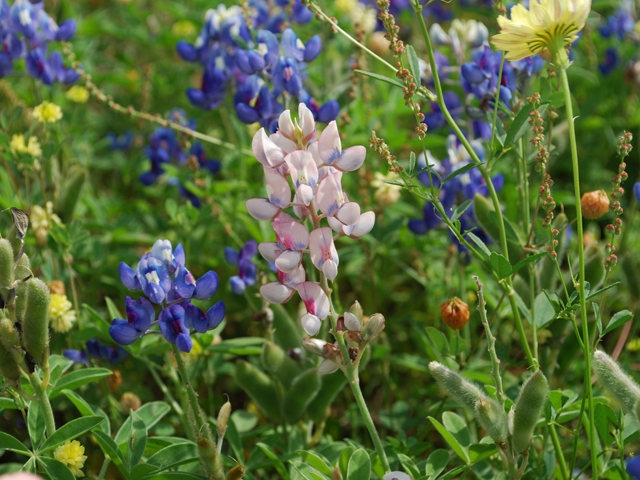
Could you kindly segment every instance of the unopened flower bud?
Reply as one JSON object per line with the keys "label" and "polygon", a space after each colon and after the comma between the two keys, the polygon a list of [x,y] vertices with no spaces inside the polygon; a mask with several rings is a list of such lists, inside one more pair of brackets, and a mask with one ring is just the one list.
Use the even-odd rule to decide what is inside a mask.
{"label": "unopened flower bud", "polygon": [[120,407],[123,412],[127,414],[132,410],[135,411],[139,409],[141,405],[141,401],[139,397],[135,394],[131,392],[125,392],[120,399]]}
{"label": "unopened flower bud", "polygon": [[547,379],[539,369],[526,381],[515,404],[513,420],[513,447],[516,452],[524,452],[528,450],[533,434],[535,428],[540,418],[541,413],[547,398],[549,389]]}
{"label": "unopened flower bud", "polygon": [[603,190],[596,191],[588,192],[582,196],[581,205],[582,212],[585,218],[592,220],[602,217],[609,209],[609,199],[607,193]]}
{"label": "unopened flower bud", "polygon": [[339,366],[334,361],[329,359],[325,359],[319,366],[317,372],[321,375],[325,375],[333,373],[339,369]]}
{"label": "unopened flower bud", "polygon": [[302,346],[309,352],[319,356],[323,356],[324,347],[327,343],[326,341],[319,339],[307,337],[304,337],[302,341]]}
{"label": "unopened flower bud", "polygon": [[231,404],[228,400],[221,408],[219,412],[216,425],[218,435],[218,439],[219,438],[223,437],[226,431],[228,422],[232,408]]}
{"label": "unopened flower bud", "polygon": [[245,470],[245,469],[242,465],[238,465],[229,470],[226,476],[226,480],[242,480]]}
{"label": "unopened flower bud", "polygon": [[13,262],[14,254],[11,244],[8,239],[0,239],[0,292],[5,288],[9,286],[13,283],[13,276],[14,266]]}
{"label": "unopened flower bud", "polygon": [[118,389],[122,383],[122,376],[120,371],[118,370],[114,370],[111,375],[107,377],[107,383],[109,390],[113,393],[115,393]]}
{"label": "unopened flower bud", "polygon": [[440,310],[444,324],[455,330],[460,330],[466,325],[470,317],[469,308],[467,304],[457,297],[453,297],[453,298],[445,302],[440,305]]}
{"label": "unopened flower bud", "polygon": [[350,308],[349,312],[356,316],[360,323],[363,319],[363,310],[359,302],[356,300],[352,305]]}
{"label": "unopened flower bud", "polygon": [[488,401],[488,397],[474,384],[467,380],[458,373],[451,370],[438,362],[432,361],[429,365],[429,370],[440,386],[444,390],[450,395],[463,407],[469,411],[475,413],[476,405],[479,400]]}
{"label": "unopened flower bud", "polygon": [[640,398],[640,387],[619,365],[614,359],[602,351],[596,351],[593,356],[593,370],[596,375],[601,386],[614,396],[625,412],[635,412]]}
{"label": "unopened flower bud", "polygon": [[360,323],[357,317],[353,314],[349,312],[345,312],[344,315],[344,325],[348,330],[353,331],[358,331],[362,328],[361,327]]}
{"label": "unopened flower bud", "polygon": [[415,480],[411,476],[403,472],[396,471],[385,474],[383,477],[383,480]]}
{"label": "unopened flower bud", "polygon": [[379,334],[385,327],[385,319],[383,315],[379,313],[376,313],[369,318],[364,327],[362,331],[362,337],[365,342],[369,341]]}
{"label": "unopened flower bud", "polygon": [[494,441],[498,445],[506,443],[509,433],[508,424],[508,420],[503,407],[496,401],[492,399],[486,400],[479,399],[476,405],[476,417],[481,426]]}
{"label": "unopened flower bud", "polygon": [[36,362],[40,362],[44,359],[49,340],[49,311],[50,295],[49,290],[45,283],[38,279],[29,279],[26,295],[26,307],[23,322],[22,332],[23,336],[23,345],[25,349],[33,358]]}

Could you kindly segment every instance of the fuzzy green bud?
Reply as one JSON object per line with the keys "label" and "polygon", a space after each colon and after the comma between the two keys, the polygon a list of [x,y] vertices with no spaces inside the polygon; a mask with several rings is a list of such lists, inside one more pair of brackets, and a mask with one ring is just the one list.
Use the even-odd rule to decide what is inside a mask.
{"label": "fuzzy green bud", "polygon": [[206,460],[210,462],[214,460],[217,456],[216,444],[203,437],[197,438],[197,447],[198,453],[201,459]]}
{"label": "fuzzy green bud", "polygon": [[471,412],[475,413],[477,404],[479,400],[488,402],[489,398],[474,384],[463,377],[458,373],[451,370],[438,362],[432,361],[429,365],[430,372],[441,387],[444,390],[458,402],[463,407]]}
{"label": "fuzzy green bud", "polygon": [[363,317],[363,310],[359,302],[356,300],[350,308],[349,312],[356,316],[356,317],[360,323],[362,323]]}
{"label": "fuzzy green bud", "polygon": [[26,307],[24,315],[22,333],[23,331],[23,345],[25,349],[33,358],[37,362],[41,362],[45,356],[45,352],[48,347],[49,335],[48,329],[49,325],[49,313],[50,293],[46,284],[38,279],[32,279],[28,281]]}
{"label": "fuzzy green bud", "polygon": [[501,446],[506,444],[509,433],[508,420],[503,407],[494,399],[477,400],[476,407],[476,418],[481,426],[494,441],[497,445]]}
{"label": "fuzzy green bud", "polygon": [[626,412],[636,412],[640,397],[640,387],[619,365],[614,359],[602,351],[596,351],[593,356],[593,370],[596,375],[601,386],[605,388],[618,402]]}
{"label": "fuzzy green bud", "polygon": [[221,408],[219,412],[216,425],[218,436],[218,438],[222,438],[225,434],[227,428],[228,422],[232,408],[231,404],[228,400]]}
{"label": "fuzzy green bud", "polygon": [[243,477],[245,472],[245,468],[241,465],[238,465],[229,470],[226,476],[226,480],[242,480]]}
{"label": "fuzzy green bud", "polygon": [[[29,282],[19,283],[16,288],[16,298],[15,302],[16,308],[16,319],[21,322],[23,320],[26,307],[26,295]],[[16,267],[14,276],[18,280],[26,278],[31,275],[30,266],[30,261],[27,255],[23,254],[18,261]]]}
{"label": "fuzzy green bud", "polygon": [[[11,349],[20,348],[20,341],[19,334],[11,321],[7,318],[1,318],[0,323],[0,375],[9,380],[19,380],[21,372],[13,355],[10,350]],[[0,316],[3,314],[0,310]]]}
{"label": "fuzzy green bud", "polygon": [[365,324],[362,330],[361,335],[362,339],[366,342],[371,340],[380,333],[385,327],[385,319],[383,315],[379,313],[376,313],[369,318]]}
{"label": "fuzzy green bud", "polygon": [[13,274],[14,266],[13,262],[14,254],[11,244],[8,239],[0,239],[0,295],[2,290],[9,286],[13,283]]}
{"label": "fuzzy green bud", "polygon": [[535,428],[540,418],[545,403],[547,398],[549,389],[547,380],[541,371],[536,371],[525,383],[516,402],[513,417],[513,447],[516,452],[524,452],[528,450],[533,434]]}

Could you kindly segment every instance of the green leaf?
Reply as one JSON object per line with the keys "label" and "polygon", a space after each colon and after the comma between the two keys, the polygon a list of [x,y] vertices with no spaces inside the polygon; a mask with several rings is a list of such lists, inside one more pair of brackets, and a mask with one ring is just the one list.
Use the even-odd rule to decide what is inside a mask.
{"label": "green leaf", "polygon": [[498,276],[499,279],[503,279],[511,275],[512,271],[512,268],[508,260],[501,254],[495,253],[497,252],[492,252],[490,256],[490,262],[492,267]]}
{"label": "green leaf", "polygon": [[87,403],[81,396],[74,392],[69,390],[63,390],[62,392],[77,408],[81,415],[86,416],[102,416],[104,420],[98,427],[110,436],[110,425],[109,420],[105,412],[98,408]]}
{"label": "green leaf", "polygon": [[10,398],[0,397],[0,410],[3,409],[17,409],[18,407],[15,402],[14,399]]}
{"label": "green leaf", "polygon": [[338,464],[342,477],[345,478],[347,473],[348,465],[351,455],[355,452],[355,448],[352,446],[347,446],[341,453],[338,462]]}
{"label": "green leaf", "polygon": [[455,222],[473,203],[473,199],[468,199],[470,200],[467,200],[458,207],[456,209],[453,214],[450,221]]}
{"label": "green leaf", "polygon": [[87,368],[74,371],[60,378],[50,392],[48,397],[51,399],[55,398],[61,394],[63,390],[74,390],[79,387],[86,384],[97,381],[112,374],[111,370],[103,368]]}
{"label": "green leaf", "polygon": [[7,450],[26,455],[31,456],[31,453],[24,444],[14,437],[6,433],[0,432],[0,450]]}
{"label": "green leaf", "polygon": [[52,458],[44,457],[38,457],[38,461],[52,480],[75,480],[75,477],[71,471],[68,467],[57,460]]}
{"label": "green leaf", "polygon": [[105,303],[106,301],[108,311],[111,318],[110,319],[112,320],[116,318],[123,318],[117,307],[113,301],[108,297],[105,297]]}
{"label": "green leaf", "polygon": [[421,81],[421,77],[419,61],[417,55],[413,46],[408,44],[406,49],[410,70],[413,76],[413,82],[420,86]]}
{"label": "green leaf", "polygon": [[523,267],[527,265],[540,259],[549,254],[546,252],[541,252],[527,257],[513,266],[511,274],[515,273]]}
{"label": "green leaf", "polygon": [[611,319],[607,326],[603,331],[602,335],[606,335],[607,333],[624,324],[631,320],[634,316],[633,313],[628,310],[622,310],[624,311],[617,312]]}
{"label": "green leaf", "polygon": [[490,257],[491,253],[490,251],[484,242],[472,232],[468,232],[464,235],[470,238],[473,243],[475,243],[487,257]]}
{"label": "green leaf", "polygon": [[615,439],[611,432],[611,428],[610,423],[615,426],[617,426],[618,421],[615,413],[612,408],[607,405],[599,403],[595,407],[594,417],[595,419],[595,424],[601,441],[604,443],[605,447],[610,446]]}
{"label": "green leaf", "polygon": [[544,292],[542,292],[537,295],[534,302],[535,308],[535,321],[538,328],[543,328],[553,322],[557,317],[556,311]]}
{"label": "green leaf", "polygon": [[280,475],[282,479],[287,480],[290,478],[286,469],[284,465],[280,460],[277,455],[270,446],[265,444],[259,441],[256,445],[262,450],[269,459],[273,461],[274,466]]}
{"label": "green leaf", "polygon": [[434,479],[445,469],[447,464],[449,460],[449,452],[443,449],[439,449],[432,452],[429,456],[427,460],[426,466],[425,473],[430,479]]}
{"label": "green leaf", "polygon": [[510,127],[505,139],[505,147],[511,147],[532,127],[529,123],[529,115],[533,109],[533,105],[527,102],[516,116]]}
{"label": "green leaf", "polygon": [[28,415],[28,429],[32,447],[35,451],[39,447],[43,439],[46,426],[44,415],[37,401],[32,401],[29,406]]}
{"label": "green leaf", "polygon": [[487,459],[498,452],[495,444],[489,444],[477,443],[479,444],[474,444],[469,447],[469,457],[472,464],[474,464]]}
{"label": "green leaf", "polygon": [[[158,422],[170,411],[171,407],[164,402],[160,401],[146,403],[134,413],[145,423],[147,430],[151,429]],[[116,435],[115,440],[116,445],[123,445],[130,437],[130,428],[131,417],[128,417]]]}
{"label": "green leaf", "polygon": [[301,475],[304,480],[329,480],[329,477],[322,474],[317,470],[310,466],[298,460],[290,460],[289,462],[292,467]]}
{"label": "green leaf", "polygon": [[471,162],[466,165],[454,171],[445,177],[445,178],[442,183],[443,185],[447,181],[470,170],[471,170],[479,165],[472,162]]}
{"label": "green leaf", "polygon": [[130,434],[127,443],[127,462],[131,468],[138,464],[143,455],[146,446],[147,434],[147,428],[144,421],[132,410],[130,410]]}
{"label": "green leaf", "polygon": [[449,433],[451,433],[463,448],[469,447],[471,444],[471,437],[465,421],[458,415],[452,412],[443,412],[443,423]]}
{"label": "green leaf", "polygon": [[416,466],[413,460],[408,456],[399,452],[398,458],[403,467],[407,474],[409,474],[412,478],[417,479],[420,475],[419,469]]}
{"label": "green leaf", "polygon": [[448,430],[433,417],[428,417],[428,418],[454,452],[467,464],[471,463],[467,453],[452,434],[447,431]]}
{"label": "green leaf", "polygon": [[60,427],[59,429],[46,439],[39,450],[39,453],[44,453],[62,444],[68,440],[71,440],[94,428],[104,420],[104,418],[100,416],[88,416],[75,419]]}
{"label": "green leaf", "polygon": [[146,463],[142,463],[134,466],[131,470],[131,480],[138,480],[143,478],[155,472],[157,472],[158,468],[156,466]]}
{"label": "green leaf", "polygon": [[596,322],[599,335],[602,336],[603,327],[601,318],[599,305],[595,302],[592,302],[592,306],[594,311],[594,315],[596,319]]}
{"label": "green leaf", "polygon": [[162,472],[164,473],[155,474],[145,477],[145,480],[206,480],[206,477],[186,472]]}
{"label": "green leaf", "polygon": [[371,472],[371,464],[369,456],[365,449],[357,449],[351,456],[348,464],[346,480],[369,480]]}
{"label": "green leaf", "polygon": [[162,449],[147,459],[146,463],[158,466],[163,470],[170,468],[174,468],[185,463],[191,462],[195,459],[198,460],[197,446],[191,442],[183,443],[170,445]]}
{"label": "green leaf", "polygon": [[357,69],[354,71],[366,76],[370,77],[383,82],[396,86],[403,89],[405,85],[396,80],[386,76],[373,73]]}
{"label": "green leaf", "polygon": [[446,354],[448,353],[448,342],[445,335],[439,330],[434,327],[426,327],[425,330],[429,338],[434,345],[436,349],[439,353]]}
{"label": "green leaf", "polygon": [[316,469],[320,472],[330,477],[333,475],[333,468],[329,461],[318,453],[310,451],[298,450],[297,452],[308,464]]}
{"label": "green leaf", "polygon": [[115,442],[111,438],[103,432],[98,430],[92,432],[96,440],[100,446],[104,454],[110,458],[124,476],[128,479],[130,478],[130,472],[125,459],[122,453],[118,448]]}

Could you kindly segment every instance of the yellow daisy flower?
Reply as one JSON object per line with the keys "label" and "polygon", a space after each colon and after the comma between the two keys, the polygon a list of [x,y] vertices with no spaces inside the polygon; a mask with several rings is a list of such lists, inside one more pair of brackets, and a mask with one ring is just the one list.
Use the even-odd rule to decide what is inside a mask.
{"label": "yellow daisy flower", "polygon": [[62,118],[62,112],[60,107],[52,102],[45,101],[34,108],[32,115],[34,118],[40,122],[54,123]]}
{"label": "yellow daisy flower", "polygon": [[55,459],[67,466],[76,477],[82,477],[85,475],[80,469],[84,467],[84,463],[87,458],[84,454],[85,449],[80,443],[79,441],[75,440],[71,441],[67,440],[63,445],[61,445],[55,450],[54,455]]}
{"label": "yellow daisy flower", "polygon": [[591,0],[531,0],[528,11],[523,5],[516,5],[511,10],[511,19],[504,16],[498,16],[498,23],[502,31],[491,39],[493,44],[497,49],[506,51],[506,59],[510,61],[517,61],[547,49],[554,55],[563,49],[564,47],[577,39],[577,33],[583,28],[591,7]]}

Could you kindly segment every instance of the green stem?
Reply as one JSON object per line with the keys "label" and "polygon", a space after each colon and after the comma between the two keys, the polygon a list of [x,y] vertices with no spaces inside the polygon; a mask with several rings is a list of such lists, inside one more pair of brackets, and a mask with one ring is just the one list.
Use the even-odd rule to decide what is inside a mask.
{"label": "green stem", "polygon": [[[585,393],[587,397],[589,418],[589,441],[591,453],[592,471],[593,480],[598,480],[598,468],[595,431],[595,416],[591,380],[591,369],[590,336],[587,318],[585,287],[585,266],[582,217],[579,172],[579,168],[573,111],[569,84],[566,69],[561,61],[559,70],[565,99],[570,140],[576,207],[577,241],[579,256],[579,284],[578,284],[581,318],[583,330],[583,341],[585,361]],[[562,49],[561,53],[566,55]]]}
{"label": "green stem", "polygon": [[[419,6],[413,5],[419,21],[427,50],[432,71],[437,98],[437,102],[446,121],[468,153],[483,177],[487,186],[495,210],[500,236],[500,244],[505,258],[509,260],[505,223],[495,188],[490,175],[451,115],[444,101],[442,86],[440,81],[432,46],[426,24],[420,10]],[[537,370],[538,364],[532,353],[528,343],[517,304],[511,276],[506,281],[508,296],[521,343],[530,366]]]}
{"label": "green stem", "polygon": [[567,467],[566,462],[559,439],[557,432],[556,433],[555,425],[549,423],[548,427],[549,431],[554,447],[557,462],[560,468],[561,480],[570,480],[570,475]]}
{"label": "green stem", "polygon": [[40,379],[36,371],[29,376],[29,379],[35,394],[38,400],[39,405],[44,416],[47,435],[48,438],[56,431],[55,422],[52,409],[48,397],[44,388],[42,387]]}
{"label": "green stem", "polygon": [[71,288],[74,301],[74,305],[76,313],[78,330],[81,328],[81,319],[77,291],[76,287],[72,268],[71,261],[67,260],[67,265]]}

